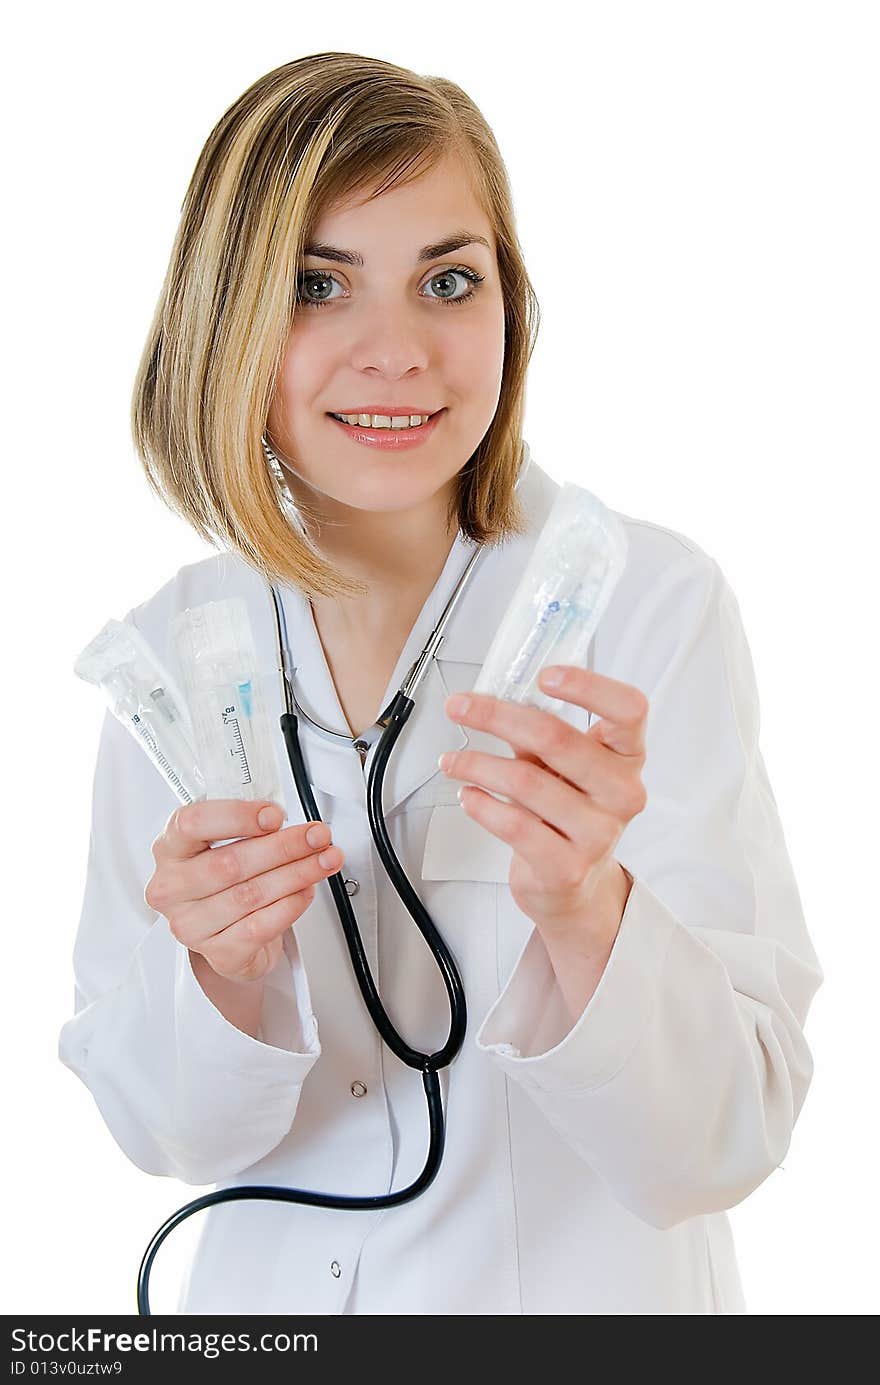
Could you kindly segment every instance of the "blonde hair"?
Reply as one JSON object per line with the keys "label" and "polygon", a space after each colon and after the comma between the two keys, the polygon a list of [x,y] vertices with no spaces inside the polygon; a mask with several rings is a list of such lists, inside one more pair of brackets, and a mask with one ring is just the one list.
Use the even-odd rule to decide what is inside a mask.
{"label": "blonde hair", "polygon": [[264,453],[262,438],[294,312],[302,251],[324,210],[377,184],[374,196],[418,177],[451,152],[465,163],[477,198],[494,228],[504,307],[505,343],[501,393],[491,425],[459,476],[448,516],[468,539],[492,545],[524,530],[524,515],[513,489],[520,466],[525,377],[537,334],[539,308],[519,247],[506,170],[491,130],[472,100],[453,81],[423,76],[382,60],[350,53],[328,52],[303,56],[258,78],[223,114],[206,141],[191,177],[164,282],[134,383],[131,420],[135,449],[154,493],[212,545],[225,544],[269,580],[298,587],[310,595],[356,595],[368,590],[329,564],[309,537],[308,525],[293,529]]}

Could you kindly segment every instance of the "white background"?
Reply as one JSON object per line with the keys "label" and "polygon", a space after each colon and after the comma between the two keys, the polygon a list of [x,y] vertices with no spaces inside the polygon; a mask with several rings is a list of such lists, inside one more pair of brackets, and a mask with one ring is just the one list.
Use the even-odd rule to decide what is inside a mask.
{"label": "white background", "polygon": [[[858,3],[558,3],[438,8],[408,4],[153,3],[145,5],[33,5],[5,59],[4,384],[5,763],[7,772],[2,966],[4,1313],[134,1313],[137,1267],[154,1230],[198,1189],[144,1174],[121,1154],[85,1087],[56,1058],[58,1030],[73,1010],[72,950],[85,876],[92,777],[103,699],[71,672],[75,656],[96,631],[211,550],[152,498],[130,445],[131,386],[195,159],[215,120],[257,76],[300,55],[332,49],[360,52],[454,80],[472,95],[493,127],[511,176],[521,241],[543,310],[524,431],[536,461],[558,481],[578,480],[614,508],[688,534],[719,562],[739,601],[761,691],[762,745],[813,940],[827,976],[807,1020],[816,1074],[784,1165],[730,1214],[751,1314],[876,1313],[878,914],[872,876],[877,835],[878,436],[878,6]],[[150,1285],[154,1312],[171,1311],[196,1217],[162,1245]]]}

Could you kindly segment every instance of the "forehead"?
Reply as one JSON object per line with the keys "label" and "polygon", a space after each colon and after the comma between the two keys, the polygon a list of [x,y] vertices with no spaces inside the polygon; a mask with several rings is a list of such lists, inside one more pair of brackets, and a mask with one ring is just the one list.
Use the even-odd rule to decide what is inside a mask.
{"label": "forehead", "polygon": [[397,250],[410,259],[420,246],[463,229],[483,235],[494,247],[493,227],[474,191],[470,170],[462,159],[449,155],[408,183],[391,188],[375,197],[369,189],[338,202],[323,212],[313,225],[308,239],[326,241],[362,252],[368,264],[371,248],[376,256],[382,251]]}

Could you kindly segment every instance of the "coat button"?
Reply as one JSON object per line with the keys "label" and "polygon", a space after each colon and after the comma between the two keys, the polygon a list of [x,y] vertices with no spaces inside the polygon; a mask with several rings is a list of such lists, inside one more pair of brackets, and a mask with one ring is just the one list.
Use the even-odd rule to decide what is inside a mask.
{"label": "coat button", "polygon": [[330,1268],[332,1273],[334,1277],[339,1278],[341,1274],[341,1270],[340,1266],[338,1262],[334,1260],[331,1264]]}
{"label": "coat button", "polygon": [[358,893],[359,889],[359,882],[355,879],[351,878],[351,879],[346,878],[344,881],[345,888],[348,895],[352,896]]}
{"label": "coat button", "polygon": [[351,1084],[351,1094],[356,1097],[362,1097],[368,1091],[366,1084],[359,1080],[357,1080]]}

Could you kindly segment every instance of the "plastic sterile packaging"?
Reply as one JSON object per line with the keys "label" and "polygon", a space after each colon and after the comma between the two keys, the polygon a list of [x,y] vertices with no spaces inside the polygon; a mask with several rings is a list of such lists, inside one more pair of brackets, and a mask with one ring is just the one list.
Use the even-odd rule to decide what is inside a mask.
{"label": "plastic sterile packaging", "polygon": [[206,786],[193,749],[193,736],[185,702],[171,675],[163,668],[154,651],[136,628],[129,623],[111,619],[80,653],[74,665],[76,676],[101,687],[115,716],[137,740],[178,798],[185,804],[206,797]]}
{"label": "plastic sterile packaging", "polygon": [[185,684],[187,702],[193,725],[195,751],[210,797],[281,801],[280,781],[253,635],[244,599],[237,597],[210,602],[180,612],[172,621],[172,637]]}
{"label": "plastic sterile packaging", "polygon": [[592,638],[626,564],[628,546],[625,531],[618,517],[589,491],[571,482],[562,485],[476,680],[474,691],[551,711],[560,701],[544,693],[536,682],[539,674],[547,665],[566,664],[586,667],[586,655]]}

